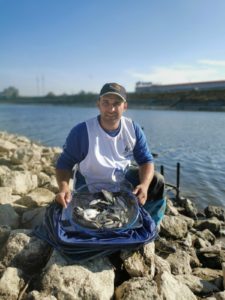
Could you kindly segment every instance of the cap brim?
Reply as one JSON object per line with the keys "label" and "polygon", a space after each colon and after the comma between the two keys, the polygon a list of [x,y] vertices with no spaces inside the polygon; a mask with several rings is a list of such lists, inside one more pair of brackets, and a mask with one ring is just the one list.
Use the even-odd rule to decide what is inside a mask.
{"label": "cap brim", "polygon": [[113,94],[118,96],[123,100],[121,101],[126,102],[126,99],[118,93],[114,92],[109,92],[105,93],[99,96],[101,97],[109,94]]}

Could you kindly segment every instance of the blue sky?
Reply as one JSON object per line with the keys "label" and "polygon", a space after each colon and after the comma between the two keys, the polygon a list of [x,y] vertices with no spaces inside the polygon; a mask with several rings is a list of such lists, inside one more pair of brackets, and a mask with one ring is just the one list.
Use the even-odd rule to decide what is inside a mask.
{"label": "blue sky", "polygon": [[123,84],[129,92],[134,91],[136,81],[150,81],[154,83],[168,83],[189,82],[213,80],[225,80],[225,0],[219,0],[117,0],[0,0],[0,91],[11,85],[17,87],[22,95],[43,95],[51,91],[57,94],[67,93],[68,94],[77,93],[83,90],[87,92],[98,92],[105,82],[117,82]]}

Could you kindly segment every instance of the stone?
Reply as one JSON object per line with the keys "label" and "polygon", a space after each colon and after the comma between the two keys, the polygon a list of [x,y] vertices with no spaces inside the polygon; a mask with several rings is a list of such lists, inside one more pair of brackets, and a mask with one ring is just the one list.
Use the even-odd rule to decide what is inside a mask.
{"label": "stone", "polygon": [[45,188],[36,188],[25,196],[16,201],[17,204],[25,205],[26,206],[32,208],[45,205],[45,206],[54,200],[55,196],[55,194]]}
{"label": "stone", "polygon": [[213,281],[219,277],[222,277],[223,275],[222,270],[207,268],[201,268],[199,267],[192,270],[192,274],[203,279],[204,280],[211,281],[209,282]]}
{"label": "stone", "polygon": [[194,225],[194,227],[198,230],[202,231],[202,230],[206,229],[210,230],[213,234],[218,234],[220,231],[221,226],[221,222],[216,218],[211,218],[209,219],[196,221]]}
{"label": "stone", "polygon": [[5,140],[1,138],[0,139],[0,152],[9,152],[18,148],[17,147],[14,143],[12,143],[9,141]]}
{"label": "stone", "polygon": [[44,241],[31,234],[31,231],[27,230],[15,230],[11,232],[9,237],[5,245],[2,250],[1,257],[2,255],[2,261],[5,266],[12,266],[20,269],[30,274],[39,270],[46,264],[46,261],[49,256],[51,249],[51,247]]}
{"label": "stone", "polygon": [[222,263],[223,279],[223,286],[225,290],[225,263]]}
{"label": "stone", "polygon": [[3,300],[17,300],[21,289],[23,288],[24,284],[25,284],[23,279],[22,278],[22,274],[21,270],[12,267],[8,267],[4,272],[1,278],[0,279],[0,299]]}
{"label": "stone", "polygon": [[14,229],[17,228],[18,228],[19,224],[19,215],[18,215],[10,204],[3,204],[1,205],[0,206],[0,225],[7,225]]}
{"label": "stone", "polygon": [[171,273],[171,268],[169,262],[157,255],[154,256],[155,268],[155,273],[157,274],[165,272]]}
{"label": "stone", "polygon": [[39,291],[33,290],[32,292],[28,293],[26,300],[58,300],[57,298],[52,295],[49,295],[44,292],[40,293]]}
{"label": "stone", "polygon": [[223,207],[215,206],[207,206],[204,211],[206,216],[207,216],[207,218],[215,217],[222,221],[225,221],[225,209]]}
{"label": "stone", "polygon": [[179,249],[175,252],[177,253],[170,254],[166,259],[169,263],[171,267],[171,273],[176,275],[181,274],[190,274],[192,271],[190,264],[190,255],[184,251],[183,251]]}
{"label": "stone", "polygon": [[170,237],[176,239],[182,238],[186,236],[188,232],[188,229],[187,224],[181,217],[177,216],[169,216],[165,215],[162,221],[160,229],[160,233],[164,236],[170,238]]}
{"label": "stone", "polygon": [[190,288],[194,294],[200,295],[202,296],[206,296],[216,292],[218,292],[220,291],[216,285],[211,283],[196,276],[189,274],[187,275],[178,275],[174,278],[178,279],[178,281],[182,282]]}
{"label": "stone", "polygon": [[150,244],[145,245],[142,251],[135,251],[131,252],[127,251],[123,251],[121,254],[121,259],[122,257],[124,267],[128,273],[131,277],[148,277],[152,279],[153,279],[155,273],[154,254],[154,244],[152,243],[148,243]]}
{"label": "stone", "polygon": [[12,188],[10,187],[0,187],[0,204],[4,204],[11,203],[12,201]]}
{"label": "stone", "polygon": [[81,264],[77,264],[62,266],[58,264],[53,264],[48,267],[45,271],[42,277],[41,282],[41,292],[44,291],[49,295],[53,295],[58,299],[68,299],[72,300],[85,299],[91,299],[108,300],[112,299],[114,292],[114,274],[113,267],[107,258],[99,258],[95,260],[90,260],[86,262]]}
{"label": "stone", "polygon": [[22,228],[30,229],[34,229],[37,226],[41,224],[44,218],[45,213],[46,209],[46,207],[37,207],[37,208],[24,212],[21,219],[21,224]]}
{"label": "stone", "polygon": [[197,300],[197,298],[187,285],[178,280],[168,272],[163,272],[165,273],[159,274],[157,275],[156,280],[158,288],[159,294],[164,300]]}
{"label": "stone", "polygon": [[4,187],[12,187],[12,193],[17,194],[25,194],[30,191],[36,188],[38,184],[37,179],[37,175],[30,173],[32,172],[26,171],[21,171],[23,172],[17,171],[11,171],[10,173],[6,173],[4,177],[1,177],[1,185]]}
{"label": "stone", "polygon": [[10,234],[11,230],[11,228],[7,225],[1,225],[0,228],[0,248],[2,247],[5,242],[6,242]]}
{"label": "stone", "polygon": [[197,218],[198,211],[196,205],[189,199],[185,198],[182,202],[182,206],[183,206],[185,210],[185,214],[190,217],[196,220]]}
{"label": "stone", "polygon": [[140,299],[145,300],[162,300],[162,299],[158,294],[158,289],[156,283],[148,278],[144,277],[140,278],[133,278],[128,281],[126,281],[116,288],[115,293],[115,300],[136,300]]}

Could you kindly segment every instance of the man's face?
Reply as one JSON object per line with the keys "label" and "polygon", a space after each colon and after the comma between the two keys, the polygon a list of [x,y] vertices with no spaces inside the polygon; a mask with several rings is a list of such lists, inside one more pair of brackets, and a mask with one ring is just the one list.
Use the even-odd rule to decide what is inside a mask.
{"label": "man's face", "polygon": [[124,111],[126,110],[127,106],[127,102],[123,102],[121,98],[118,96],[113,94],[109,94],[101,97],[100,98],[98,101],[97,105],[100,111],[101,118],[105,121],[119,121]]}

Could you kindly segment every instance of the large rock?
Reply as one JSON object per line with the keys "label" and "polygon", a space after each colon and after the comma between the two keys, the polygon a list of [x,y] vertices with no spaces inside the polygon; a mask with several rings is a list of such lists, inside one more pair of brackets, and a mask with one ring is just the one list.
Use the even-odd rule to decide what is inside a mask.
{"label": "large rock", "polygon": [[55,296],[46,294],[45,292],[41,292],[34,290],[32,292],[28,293],[26,300],[58,300]]}
{"label": "large rock", "polygon": [[21,171],[23,172],[17,171],[12,171],[10,172],[5,174],[5,177],[1,176],[1,185],[4,187],[11,187],[14,194],[25,194],[32,190],[36,188],[38,184],[37,177],[37,175],[30,173],[32,172],[26,171]]}
{"label": "large rock", "polygon": [[170,238],[170,237],[176,239],[182,238],[186,236],[188,232],[188,228],[187,223],[182,217],[176,216],[169,216],[165,215],[163,220],[161,224],[161,231],[162,235],[163,235]]}
{"label": "large rock", "polygon": [[32,165],[36,162],[40,162],[41,158],[41,151],[38,149],[33,148],[35,147],[21,147],[16,149],[11,157],[11,159],[12,163],[17,164],[32,164]]}
{"label": "large rock", "polygon": [[159,292],[163,300],[197,300],[196,296],[194,294],[187,285],[178,280],[168,272],[165,272],[161,274],[158,274],[156,279]]}
{"label": "large rock", "polygon": [[46,205],[53,201],[55,197],[55,194],[47,189],[43,188],[36,188],[36,189],[30,192],[30,193],[16,201],[16,203],[32,208],[41,206]]}
{"label": "large rock", "polygon": [[206,296],[212,293],[220,291],[216,285],[211,283],[196,276],[189,274],[187,275],[178,275],[174,278],[178,279],[178,281],[182,282],[190,288],[194,294],[200,295],[202,296]]}
{"label": "large rock", "polygon": [[0,280],[0,299],[3,300],[18,300],[18,298],[20,291],[24,286],[24,280],[21,278],[22,274],[21,270],[20,270],[16,268],[8,267],[10,268],[6,268]]}
{"label": "large rock", "polygon": [[118,300],[140,300],[138,299],[145,300],[162,300],[161,296],[158,294],[158,290],[157,286],[155,282],[150,280],[149,278],[144,277],[142,278],[133,278],[128,281],[126,281],[118,287],[116,288],[115,293],[115,299]]}
{"label": "large rock", "polygon": [[12,188],[10,187],[0,187],[0,204],[4,204],[11,203],[13,199],[12,196]]}
{"label": "large rock", "polygon": [[89,261],[83,264],[65,265],[53,264],[48,267],[45,272],[41,281],[42,292],[43,291],[49,295],[53,295],[58,299],[71,299],[69,300],[91,299],[108,300],[112,299],[114,292],[114,272],[112,266],[107,258],[98,258],[98,259]]}
{"label": "large rock", "polygon": [[194,226],[196,229],[201,231],[205,229],[209,229],[213,234],[218,234],[220,231],[221,227],[221,223],[217,218],[213,217],[205,220],[200,220],[195,222]]}
{"label": "large rock", "polygon": [[11,230],[11,228],[7,225],[1,225],[0,228],[0,250],[1,248],[7,240],[10,234]]}
{"label": "large rock", "polygon": [[5,140],[1,138],[0,139],[0,152],[11,152],[9,151],[17,149],[17,146],[13,143],[12,143],[9,141]]}
{"label": "large rock", "polygon": [[2,261],[5,266],[12,266],[20,269],[28,273],[32,273],[37,271],[41,269],[46,263],[46,261],[49,256],[51,248],[45,241],[39,239],[31,234],[30,230],[15,230],[10,233],[10,235],[8,239],[2,250],[1,257],[2,255]]}
{"label": "large rock", "polygon": [[181,274],[190,274],[192,271],[190,264],[190,257],[188,253],[179,249],[174,253],[169,255],[166,260],[168,261],[171,267],[171,273],[176,275]]}
{"label": "large rock", "polygon": [[40,207],[24,212],[21,219],[21,227],[24,228],[29,229],[33,229],[37,226],[41,224],[44,218],[45,213],[46,209],[46,207]]}
{"label": "large rock", "polygon": [[148,277],[152,279],[153,279],[155,272],[155,268],[154,257],[155,259],[154,250],[154,243],[149,243],[143,247],[142,251],[132,251],[134,252],[125,251],[121,253],[121,257],[123,261],[123,264],[126,270],[131,277]]}
{"label": "large rock", "polygon": [[225,221],[225,209],[223,207],[213,206],[207,206],[204,211],[206,216],[209,218],[214,217],[215,217],[222,221]]}
{"label": "large rock", "polygon": [[7,225],[14,229],[18,228],[19,224],[19,215],[18,215],[10,204],[4,204],[0,205],[0,225]]}

